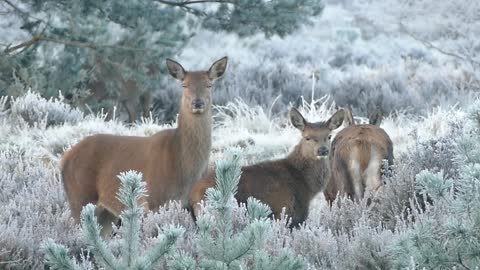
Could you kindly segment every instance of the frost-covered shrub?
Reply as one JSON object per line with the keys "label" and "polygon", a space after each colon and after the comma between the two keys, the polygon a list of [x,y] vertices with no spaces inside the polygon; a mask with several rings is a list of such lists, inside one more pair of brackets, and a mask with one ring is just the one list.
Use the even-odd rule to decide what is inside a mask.
{"label": "frost-covered shrub", "polygon": [[12,98],[11,105],[11,116],[15,118],[22,119],[30,125],[39,124],[43,122],[48,126],[66,123],[74,124],[83,119],[83,114],[79,109],[73,108],[69,105],[63,102],[63,96],[56,98],[51,98],[47,100],[43,98],[37,93],[29,90],[25,95],[16,98]]}
{"label": "frost-covered shrub", "polygon": [[[387,184],[369,207],[364,200],[360,203],[344,200],[330,209],[321,196],[315,199],[305,226],[291,231],[287,228],[289,217],[281,216],[279,220],[269,220],[269,230],[264,239],[264,250],[268,256],[280,256],[284,248],[291,250],[293,256],[302,256],[305,269],[372,269],[396,269],[402,267],[443,267],[429,262],[421,263],[425,256],[411,256],[409,249],[423,232],[419,230],[421,224],[430,226],[432,219],[435,226],[424,228],[446,232],[440,223],[449,224],[449,215],[461,221],[467,232],[473,225],[464,221],[465,211],[476,208],[475,193],[465,193],[474,186],[462,179],[476,179],[476,164],[480,155],[478,131],[480,106],[474,104],[469,108],[463,105],[448,110],[442,109],[428,110],[426,118],[402,112],[388,117],[382,125],[395,141],[395,162],[392,175],[383,179]],[[9,269],[44,268],[44,257],[37,247],[48,237],[61,244],[70,247],[69,254],[81,262],[82,255],[87,260],[82,267],[88,269],[90,257],[86,253],[87,246],[78,227],[73,225],[59,175],[58,160],[66,149],[86,136],[100,133],[145,136],[176,125],[159,125],[151,119],[127,127],[118,120],[106,121],[101,117],[89,116],[76,123],[49,126],[39,125],[19,125],[9,115],[0,119],[0,233],[0,266]],[[215,106],[211,161],[224,159],[228,154],[227,148],[236,147],[242,148],[244,159],[241,165],[284,156],[301,137],[289,123],[284,114],[275,114],[261,106],[251,106],[239,99],[224,106]],[[182,226],[186,231],[176,242],[181,257],[187,258],[184,265],[195,265],[203,255],[197,247],[198,230],[189,213],[177,202],[173,202],[142,218],[141,250],[147,250],[155,246],[158,234],[171,225]],[[316,121],[324,119],[335,109],[333,100],[326,97],[311,102],[309,96],[297,104],[309,120]],[[242,232],[250,220],[247,207],[232,204],[233,232]],[[121,249],[121,238],[119,234],[107,242],[109,247],[117,256]],[[449,234],[442,236],[431,233],[430,240],[437,246],[456,236]],[[459,200],[461,196],[462,204],[451,203],[457,210],[453,211],[444,201]],[[418,174],[426,168],[433,177],[426,177]],[[453,255],[451,247],[447,242],[446,253]],[[467,267],[471,257],[461,257]],[[407,250],[401,249],[398,243],[407,243]],[[164,260],[158,268],[168,269]],[[441,214],[444,209],[448,209],[447,214]],[[414,250],[426,250],[420,246]],[[462,254],[470,254],[462,248]]]}
{"label": "frost-covered shrub", "polygon": [[[87,204],[83,209],[81,215],[82,230],[89,249],[95,257],[96,264],[101,265],[102,268],[113,269],[156,269],[164,256],[172,250],[176,241],[184,232],[183,228],[177,227],[172,227],[165,229],[165,233],[161,234],[152,248],[144,252],[140,252],[141,242],[140,233],[142,216],[144,212],[142,205],[139,204],[139,200],[146,195],[146,184],[142,180],[142,174],[132,171],[119,174],[121,185],[117,195],[120,202],[125,206],[120,215],[122,221],[122,225],[119,231],[122,237],[121,242],[121,254],[117,257],[100,235],[101,226],[97,225],[97,219],[95,216],[95,206],[91,204]],[[54,269],[80,269],[79,265],[69,257],[68,250],[65,246],[57,244],[51,239],[45,242],[43,247],[46,257],[47,264]]]}
{"label": "frost-covered shrub", "polygon": [[176,257],[176,260],[171,262],[172,269],[186,269],[185,264],[189,264],[188,269],[278,269],[303,269],[303,260],[294,255],[287,249],[281,247],[273,257],[267,250],[266,240],[271,234],[271,223],[268,217],[271,212],[268,206],[253,198],[248,199],[243,216],[248,218],[246,224],[240,224],[236,223],[239,211],[235,211],[236,205],[234,197],[241,174],[240,154],[236,151],[227,153],[225,159],[216,162],[216,186],[207,190],[206,199],[201,212],[196,221],[198,228],[195,237],[194,247],[198,253],[197,264],[192,257],[188,259],[184,257]]}
{"label": "frost-covered shrub", "polygon": [[58,172],[51,165],[42,163],[31,151],[17,148],[12,148],[0,151],[0,263],[8,269],[32,269],[43,268],[42,254],[39,248],[40,244],[47,237],[59,239],[61,243],[68,244],[73,250],[78,252],[82,244],[77,227],[73,224],[64,195],[63,186],[58,176]]}
{"label": "frost-covered shrub", "polygon": [[[386,115],[400,111],[407,111],[411,113],[422,114],[437,106],[449,107],[459,103],[464,103],[477,96],[480,89],[480,81],[470,81],[460,75],[451,75],[451,70],[437,66],[430,66],[422,62],[420,67],[413,67],[401,61],[397,66],[391,65],[381,66],[369,69],[353,63],[346,71],[337,71],[328,69],[324,71],[312,70],[308,71],[303,68],[299,68],[287,63],[278,63],[279,60],[267,58],[264,63],[254,66],[244,66],[231,64],[224,78],[216,84],[213,94],[214,104],[222,106],[240,97],[248,106],[260,106],[274,115],[287,113],[289,104],[295,104],[302,96],[309,101],[317,99],[325,95],[330,95],[338,106],[351,106],[357,115],[366,116],[374,110],[379,110]],[[169,121],[174,120],[178,111],[180,91],[177,85],[173,82],[155,97],[155,110],[154,115],[163,121]],[[464,83],[463,89],[458,89],[458,83]]]}
{"label": "frost-covered shrub", "polygon": [[459,168],[459,175],[453,180],[440,173],[435,173],[428,170],[423,171],[417,175],[416,187],[420,193],[427,195],[431,198],[433,204],[428,204],[424,212],[416,216],[416,221],[402,231],[399,238],[391,247],[395,268],[401,268],[413,266],[419,268],[455,268],[473,269],[480,263],[480,253],[477,245],[480,240],[480,214],[478,210],[480,206],[480,153],[476,150],[480,148],[480,127],[475,121],[480,103],[476,102],[471,110],[472,123],[466,125],[473,129],[457,139],[458,145],[468,144],[473,147],[467,150],[462,147],[457,148],[456,155],[456,161]]}

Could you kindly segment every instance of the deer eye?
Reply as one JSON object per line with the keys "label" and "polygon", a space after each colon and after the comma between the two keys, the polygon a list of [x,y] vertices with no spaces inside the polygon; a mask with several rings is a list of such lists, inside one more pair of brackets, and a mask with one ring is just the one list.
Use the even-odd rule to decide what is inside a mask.
{"label": "deer eye", "polygon": [[306,140],[309,141],[312,139],[309,137],[305,137]]}
{"label": "deer eye", "polygon": [[329,141],[332,137],[332,135],[328,135],[328,139]]}

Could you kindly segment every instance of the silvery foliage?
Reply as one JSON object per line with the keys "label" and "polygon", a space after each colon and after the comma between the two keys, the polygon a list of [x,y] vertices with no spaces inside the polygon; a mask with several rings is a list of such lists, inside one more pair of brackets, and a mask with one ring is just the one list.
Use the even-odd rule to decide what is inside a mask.
{"label": "silvery foliage", "polygon": [[[478,218],[474,209],[478,209],[478,191],[479,127],[479,101],[467,107],[454,109],[465,111],[463,118],[445,123],[452,130],[433,140],[423,140],[421,136],[411,135],[416,140],[412,148],[396,156],[393,174],[384,178],[386,184],[384,192],[372,200],[374,204],[356,203],[341,199],[330,208],[315,203],[305,225],[292,231],[287,230],[288,217],[282,215],[279,220],[269,220],[269,233],[263,239],[265,253],[269,256],[281,255],[282,249],[290,249],[293,256],[302,256],[306,269],[359,269],[434,268],[471,267],[478,264],[475,246],[478,241]],[[68,256],[75,257],[82,268],[93,267],[86,252],[88,246],[78,227],[72,222],[59,176],[57,157],[43,154],[58,151],[88,134],[103,132],[137,135],[161,129],[152,124],[126,127],[117,122],[104,122],[100,119],[85,119],[76,124],[44,127],[19,126],[9,117],[1,117],[0,180],[0,263],[10,269],[43,268],[45,256],[39,245],[49,238],[69,248]],[[259,158],[270,158],[286,153],[292,137],[295,133],[283,118],[271,118],[255,107],[250,112],[243,103],[238,103],[222,113],[214,135],[237,134],[223,143],[221,138],[216,138],[215,156],[225,156],[223,145],[237,145],[239,139],[250,138],[252,142],[242,146],[249,163],[255,162],[257,148],[273,154],[263,153]],[[206,258],[205,252],[198,247],[199,234],[189,214],[177,203],[170,203],[156,212],[147,214],[142,223],[141,250],[149,250],[158,242],[157,236],[172,225],[185,227],[185,232],[177,241],[180,253],[163,259],[159,266],[166,268],[177,258],[184,258],[183,265],[198,265],[197,258]],[[251,222],[247,207],[231,203],[233,232],[242,232]],[[122,238],[116,237],[107,244],[116,257],[122,251]],[[39,140],[39,134],[47,134],[49,141]],[[420,118],[411,120],[420,126],[425,122]],[[248,129],[253,131],[246,136],[242,135]],[[229,119],[228,111],[236,112]],[[326,115],[329,111],[317,112]]]}
{"label": "silvery foliage", "polygon": [[18,121],[23,121],[32,126],[35,124],[41,125],[42,124],[47,126],[58,125],[65,123],[75,124],[76,123],[83,119],[83,112],[76,108],[73,108],[64,102],[64,98],[61,94],[57,99],[52,97],[48,100],[41,97],[39,93],[28,90],[25,94],[16,98],[11,96],[10,112],[10,116],[14,118]]}
{"label": "silvery foliage", "polygon": [[15,146],[8,146],[0,151],[0,260],[5,267],[17,269],[36,268],[43,268],[43,254],[39,247],[41,242],[48,237],[58,239],[62,243],[72,247],[72,252],[79,252],[84,244],[79,234],[78,228],[72,222],[64,194],[62,184],[54,167],[47,162],[43,163],[32,149],[26,149]]}
{"label": "silvery foliage", "polygon": [[[14,21],[8,28],[16,28],[17,39],[26,41],[30,37],[42,37],[42,39],[8,53],[11,44],[2,44],[0,51],[0,95],[13,95],[18,93],[18,88],[11,89],[10,84],[16,84],[14,77],[20,77],[23,84],[30,87],[37,86],[45,97],[55,96],[60,88],[72,102],[79,104],[86,100],[91,108],[96,112],[103,108],[110,109],[115,105],[119,106],[123,101],[126,86],[125,81],[132,80],[138,92],[156,92],[164,87],[167,73],[164,63],[164,58],[176,56],[198,32],[208,31],[231,33],[241,37],[252,36],[259,34],[266,37],[277,36],[283,37],[307,24],[311,24],[311,18],[320,15],[324,8],[323,2],[315,0],[239,1],[141,1],[127,0],[122,2],[114,1],[64,1],[59,5],[57,1],[45,0],[20,0],[15,3],[11,3],[2,12]],[[99,91],[101,98],[87,98],[95,91]]]}
{"label": "silvery foliage", "polygon": [[[184,233],[184,229],[180,227],[172,226],[159,235],[156,242],[152,248],[140,253],[140,235],[141,223],[144,211],[143,206],[139,204],[139,200],[146,195],[145,182],[142,181],[142,174],[132,171],[122,173],[118,176],[121,182],[121,186],[118,192],[118,198],[125,208],[120,215],[122,222],[119,232],[122,238],[120,242],[121,248],[120,256],[115,256],[114,252],[110,249],[106,241],[100,237],[100,232],[101,228],[97,223],[97,219],[95,216],[95,206],[91,204],[87,204],[83,209],[81,215],[81,224],[82,230],[88,249],[93,255],[97,265],[107,269],[157,269],[162,257],[171,252],[177,239]],[[65,246],[57,244],[51,239],[45,242],[43,249],[45,250],[47,264],[53,269],[81,269],[79,265],[72,259],[68,256],[68,250]]]}
{"label": "silvery foliage", "polygon": [[[197,219],[198,232],[195,247],[198,251],[199,257],[197,266],[191,265],[188,269],[247,269],[300,269],[304,268],[302,259],[292,254],[290,250],[286,249],[277,250],[276,257],[269,254],[267,250],[266,239],[272,235],[271,222],[268,218],[271,213],[270,207],[251,197],[247,200],[246,209],[242,214],[248,218],[246,224],[238,225],[236,217],[239,213],[237,204],[233,197],[237,192],[241,173],[240,152],[229,150],[226,154],[224,159],[216,162],[216,184],[214,188],[209,188],[206,193],[206,199],[201,212]],[[170,265],[174,269],[184,269],[185,259],[178,258]],[[188,261],[195,262],[190,257]]]}
{"label": "silvery foliage", "polygon": [[466,131],[456,139],[456,154],[455,161],[459,169],[459,176],[453,179],[440,172],[423,171],[416,175],[416,188],[424,195],[430,197],[430,202],[423,213],[419,213],[415,216],[417,220],[400,232],[400,236],[391,248],[395,268],[401,268],[413,266],[419,268],[444,268],[475,269],[480,261],[480,255],[478,251],[480,220],[478,209],[480,204],[480,146],[480,102],[476,101],[469,109],[469,119],[465,119]]}

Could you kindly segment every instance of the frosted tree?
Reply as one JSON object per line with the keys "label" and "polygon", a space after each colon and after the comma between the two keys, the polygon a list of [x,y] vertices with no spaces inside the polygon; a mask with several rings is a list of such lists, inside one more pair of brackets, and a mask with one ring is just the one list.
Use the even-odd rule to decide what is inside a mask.
{"label": "frosted tree", "polygon": [[[140,254],[140,225],[143,215],[143,207],[138,204],[139,199],[144,196],[146,191],[145,184],[142,180],[142,175],[132,171],[118,175],[122,185],[118,193],[118,198],[126,207],[121,214],[122,225],[120,228],[120,233],[123,237],[121,247],[121,257],[117,258],[109,248],[107,244],[100,236],[100,227],[97,222],[95,215],[95,206],[91,204],[86,205],[82,211],[81,218],[81,225],[89,251],[93,254],[98,265],[106,269],[155,269],[160,259],[170,252],[176,241],[183,233],[183,229],[178,227],[171,227],[166,229],[164,234],[159,236],[156,245],[149,250]],[[53,269],[82,269],[74,260],[69,257],[67,248],[54,242],[52,239],[45,242],[44,248],[46,255],[47,264]]]}
{"label": "frosted tree", "polygon": [[241,174],[240,155],[237,151],[227,152],[226,158],[216,162],[216,186],[207,190],[205,203],[201,215],[197,218],[198,231],[196,237],[196,248],[199,254],[199,260],[196,261],[192,258],[184,254],[171,261],[170,268],[175,269],[294,269],[303,269],[304,267],[302,259],[291,254],[289,250],[280,250],[280,256],[271,256],[265,250],[265,240],[271,232],[271,226],[269,216],[271,212],[268,206],[253,198],[248,199],[246,213],[248,221],[245,227],[238,229],[236,222],[238,218],[238,206],[234,197]]}
{"label": "frosted tree", "polygon": [[6,12],[16,15],[23,24],[21,29],[29,33],[31,39],[19,44],[9,44],[0,49],[1,63],[6,63],[0,69],[0,85],[13,83],[15,78],[24,77],[21,81],[29,86],[36,86],[47,96],[58,94],[58,89],[62,89],[66,97],[70,97],[73,101],[85,99],[89,94],[85,92],[86,88],[103,99],[89,100],[91,107],[100,106],[107,107],[112,105],[111,100],[119,100],[128,87],[149,93],[160,86],[163,81],[160,76],[164,59],[181,51],[191,37],[203,29],[236,33],[241,36],[247,36],[263,33],[267,36],[277,35],[284,36],[310,22],[310,18],[320,14],[324,7],[322,1],[314,0],[276,0],[272,1],[242,0],[149,0],[145,1],[129,0],[121,1],[109,0],[105,1],[47,0],[0,0]]}
{"label": "frosted tree", "polygon": [[415,222],[402,232],[392,248],[392,256],[397,268],[440,269],[476,269],[480,263],[480,207],[480,102],[477,101],[470,109],[469,118],[465,120],[465,134],[456,140],[457,152],[456,162],[460,165],[459,178],[454,180],[445,178],[442,173],[433,173],[427,170],[423,171],[417,175],[416,180],[417,188],[422,195],[430,197],[432,202],[421,215],[415,215]]}

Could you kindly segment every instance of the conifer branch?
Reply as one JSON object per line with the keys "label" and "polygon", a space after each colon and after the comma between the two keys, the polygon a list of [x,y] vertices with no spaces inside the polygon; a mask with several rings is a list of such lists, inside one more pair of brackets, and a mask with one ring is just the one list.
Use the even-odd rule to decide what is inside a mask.
{"label": "conifer branch", "polygon": [[114,45],[103,44],[99,44],[84,42],[73,41],[50,38],[45,37],[41,35],[38,35],[27,41],[21,43],[12,47],[8,47],[3,51],[8,54],[15,51],[21,49],[25,49],[33,45],[38,42],[43,41],[59,44],[72,47],[85,48],[96,50],[100,48],[106,48],[122,50],[143,52],[156,51],[156,50],[146,48],[142,49],[128,46]]}
{"label": "conifer branch", "polygon": [[174,6],[183,6],[195,4],[210,3],[219,3],[236,4],[232,1],[222,0],[199,0],[185,1],[179,2],[164,0],[154,0],[160,3],[169,5]]}

